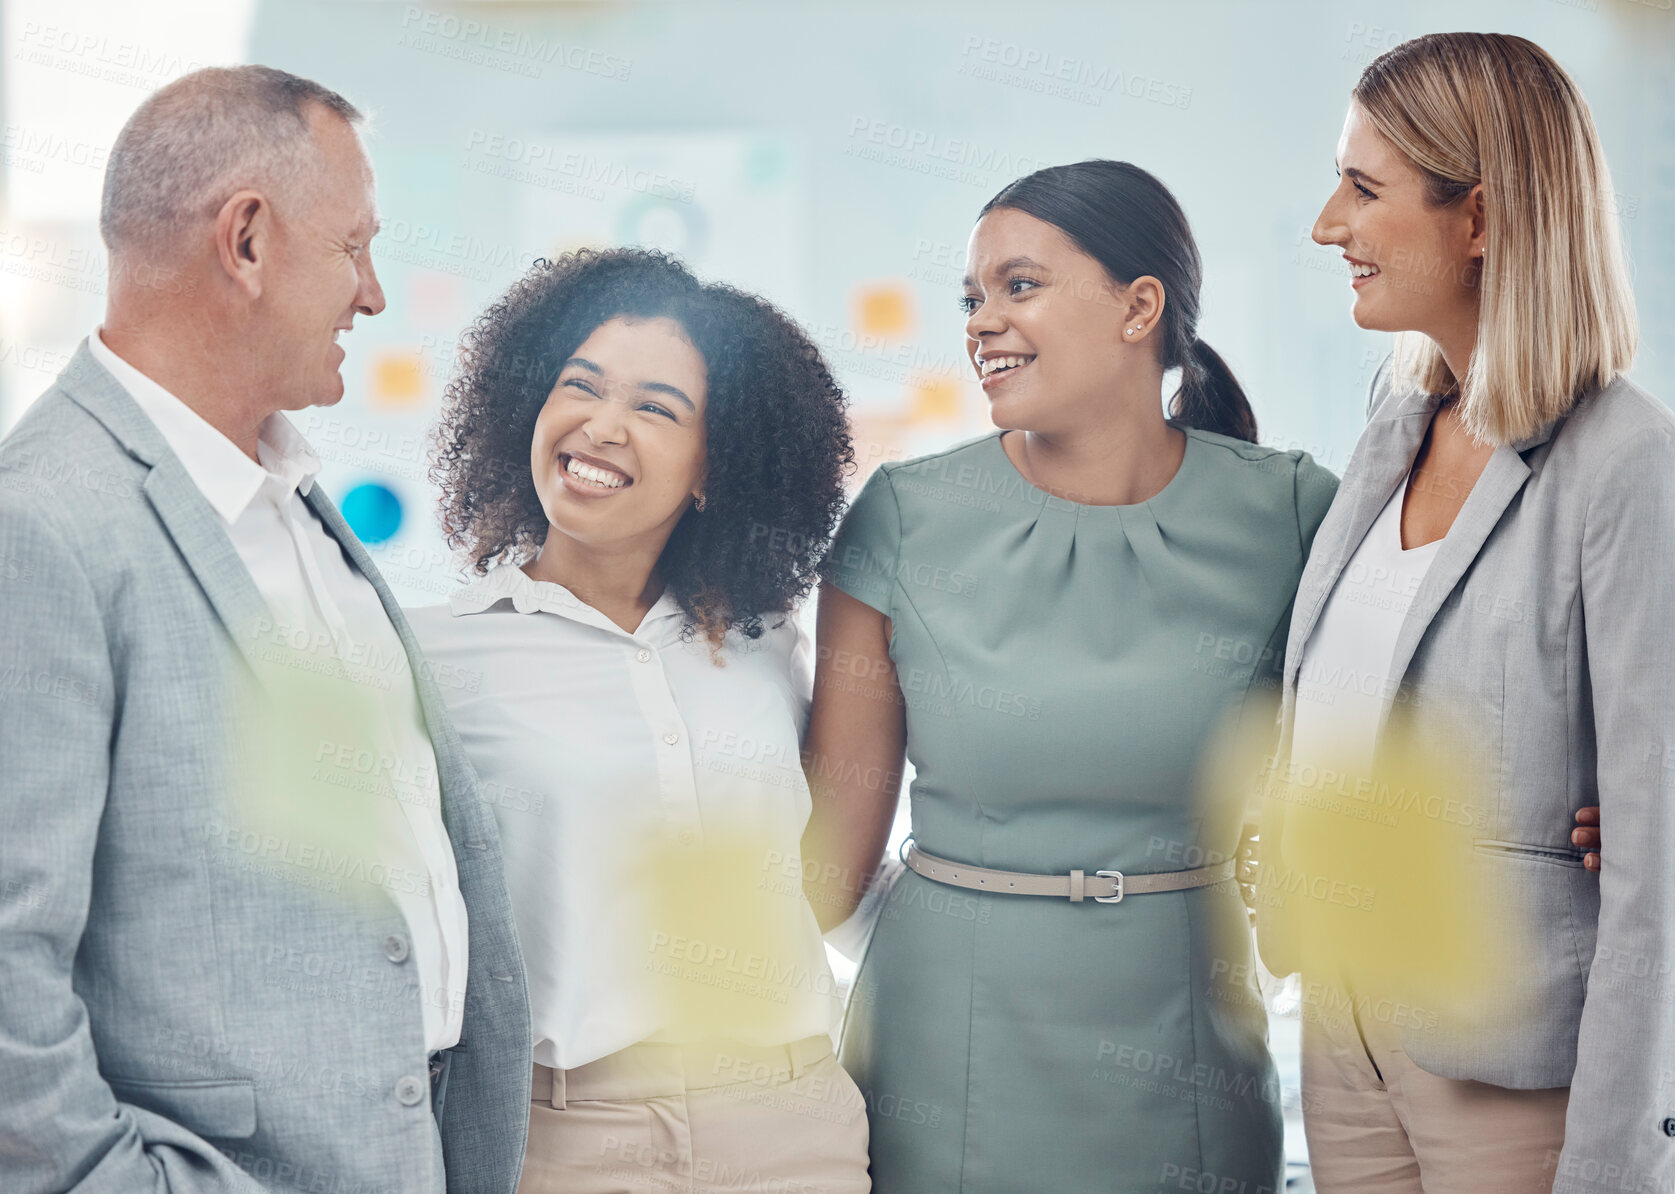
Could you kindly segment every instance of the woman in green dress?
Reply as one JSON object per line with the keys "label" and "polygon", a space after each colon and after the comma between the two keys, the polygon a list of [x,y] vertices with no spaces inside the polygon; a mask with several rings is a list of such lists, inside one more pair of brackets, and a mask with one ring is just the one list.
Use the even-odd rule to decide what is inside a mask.
{"label": "woman in green dress", "polygon": [[[877,1194],[1065,1194],[1200,1189],[1272,1194],[1281,1181],[1282,1137],[1277,1082],[1253,978],[1247,914],[1231,872],[1246,810],[1204,777],[1205,744],[1273,683],[1299,573],[1337,482],[1304,453],[1258,447],[1254,417],[1231,371],[1197,336],[1201,265],[1184,213],[1158,180],[1126,162],[1093,161],[1039,171],[1010,185],[986,205],[972,234],[963,293],[968,350],[1000,430],[928,457],[881,466],[858,495],[833,547],[820,600],[815,702],[804,756],[815,804],[804,847],[810,893],[824,928],[843,921],[872,877],[892,820],[905,756],[913,761],[911,867],[890,890],[852,993],[840,1058],[868,1098]],[[1164,418],[1163,377],[1178,367],[1182,381]]]}

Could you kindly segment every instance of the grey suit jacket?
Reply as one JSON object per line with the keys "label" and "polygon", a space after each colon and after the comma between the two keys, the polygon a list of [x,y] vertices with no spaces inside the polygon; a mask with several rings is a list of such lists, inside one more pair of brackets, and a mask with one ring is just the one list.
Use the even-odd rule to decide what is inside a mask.
{"label": "grey suit jacket", "polygon": [[[1522,910],[1533,938],[1491,1022],[1404,1025],[1403,1046],[1430,1073],[1515,1088],[1571,1087],[1565,1148],[1557,1166],[1556,1189],[1671,1189],[1675,1181],[1675,796],[1675,415],[1628,380],[1618,379],[1524,441],[1497,447],[1438,551],[1400,631],[1390,674],[1401,679],[1392,707],[1405,708],[1421,740],[1457,736],[1459,714],[1470,717],[1469,761],[1487,785],[1471,817],[1474,854],[1496,906]],[[1285,659],[1280,738],[1282,758],[1289,752],[1302,651],[1337,580],[1383,506],[1408,474],[1438,398],[1392,384],[1388,361],[1374,384],[1369,419],[1301,577]],[[1578,808],[1600,804],[1606,844],[1602,876],[1585,871],[1568,837]],[[1257,909],[1263,960],[1279,974],[1297,967],[1271,903]],[[1264,865],[1285,866],[1285,806],[1270,803],[1262,827]]]}
{"label": "grey suit jacket", "polygon": [[253,673],[269,611],[216,515],[151,422],[83,344],[55,383],[0,445],[0,1188],[10,1194],[294,1190],[511,1193],[518,1178],[527,1124],[531,1034],[524,982],[493,821],[403,616],[369,557],[317,485],[306,499],[377,592],[411,660],[439,769],[443,813],[469,918],[467,1007],[440,1114],[433,1121],[420,1001],[403,920],[378,865],[252,829],[228,801],[227,711]]}

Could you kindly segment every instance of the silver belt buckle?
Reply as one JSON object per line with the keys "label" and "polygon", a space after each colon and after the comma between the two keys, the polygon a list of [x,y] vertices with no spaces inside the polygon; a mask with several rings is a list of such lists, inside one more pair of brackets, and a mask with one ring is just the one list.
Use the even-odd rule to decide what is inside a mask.
{"label": "silver belt buckle", "polygon": [[1097,902],[1108,904],[1119,903],[1124,899],[1124,877],[1122,872],[1113,870],[1100,870],[1095,872],[1096,876],[1103,877],[1112,877],[1115,881],[1115,894],[1108,897],[1092,897]]}

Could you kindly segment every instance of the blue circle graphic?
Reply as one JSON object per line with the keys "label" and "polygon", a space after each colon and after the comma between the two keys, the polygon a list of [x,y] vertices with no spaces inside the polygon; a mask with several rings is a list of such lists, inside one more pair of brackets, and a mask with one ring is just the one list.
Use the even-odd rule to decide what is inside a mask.
{"label": "blue circle graphic", "polygon": [[364,483],[353,488],[343,498],[341,512],[349,527],[363,543],[371,545],[383,543],[393,536],[401,525],[403,513],[400,501],[394,492],[381,483]]}

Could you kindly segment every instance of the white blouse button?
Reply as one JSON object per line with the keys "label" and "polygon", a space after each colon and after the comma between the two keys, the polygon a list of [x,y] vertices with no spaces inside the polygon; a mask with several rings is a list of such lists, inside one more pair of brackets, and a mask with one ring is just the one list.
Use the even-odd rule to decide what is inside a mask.
{"label": "white blouse button", "polygon": [[641,648],[636,653],[636,660],[643,663],[647,662],[652,658],[652,653],[649,649]]}
{"label": "white blouse button", "polygon": [[666,733],[663,737],[665,743],[672,746],[678,743],[680,737],[678,733],[671,731]]}

